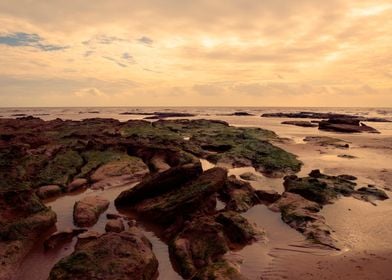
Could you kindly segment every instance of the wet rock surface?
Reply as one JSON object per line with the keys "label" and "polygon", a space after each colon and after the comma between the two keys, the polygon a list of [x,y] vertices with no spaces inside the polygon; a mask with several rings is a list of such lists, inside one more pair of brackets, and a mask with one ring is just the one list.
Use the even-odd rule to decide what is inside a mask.
{"label": "wet rock surface", "polygon": [[[132,203],[126,204],[127,207],[131,207],[140,215],[144,217],[164,224],[172,222],[180,217],[186,217],[199,210],[205,210],[207,211],[215,208],[215,205],[210,204],[210,198],[224,186],[227,175],[227,171],[221,168],[213,168],[204,172],[198,177],[183,184],[177,185],[177,188],[168,191],[160,195],[145,199],[142,201],[134,204]],[[118,200],[116,198],[116,204],[119,205]],[[118,197],[121,198],[122,194]]]}
{"label": "wet rock surface", "polygon": [[246,211],[256,204],[260,203],[260,200],[257,194],[255,189],[247,182],[241,180],[237,180],[235,176],[230,176],[226,182],[225,187],[219,192],[221,200],[226,203],[226,209],[235,211],[242,212]]}
{"label": "wet rock surface", "polygon": [[81,227],[88,227],[93,225],[97,222],[100,215],[109,207],[110,201],[106,199],[99,196],[88,196],[79,201],[75,202],[73,215],[75,224]]}
{"label": "wet rock surface", "polygon": [[[141,121],[131,121],[123,122],[113,119],[92,118],[81,121],[62,120],[58,119],[47,121],[31,116],[23,116],[17,119],[1,118],[0,123],[0,167],[1,219],[0,223],[1,235],[1,253],[4,259],[1,273],[5,274],[14,269],[31,247],[36,237],[54,224],[56,219],[54,212],[44,206],[35,193],[42,199],[90,188],[103,189],[124,184],[128,184],[146,178],[132,193],[132,200],[124,199],[124,203],[147,217],[157,218],[159,224],[168,222],[173,230],[170,236],[177,236],[185,217],[192,217],[197,214],[213,215],[216,210],[216,198],[220,190],[225,186],[227,171],[218,167],[203,174],[198,157],[229,166],[252,166],[268,175],[275,176],[298,171],[302,163],[293,155],[269,143],[279,138],[274,132],[257,128],[242,128],[232,127],[222,121],[196,120],[160,120],[155,122]],[[76,203],[74,210],[75,222],[78,226],[90,226],[96,222],[100,214],[105,211],[109,202],[94,198],[86,198]],[[190,115],[155,112],[157,118],[182,117]],[[71,237],[73,233],[64,233],[53,237],[53,240]],[[99,239],[98,235],[84,238],[82,233],[79,238],[84,241]],[[123,198],[119,198],[116,202],[121,206]]]}
{"label": "wet rock surface", "polygon": [[311,121],[286,121],[282,122],[282,124],[298,126],[303,127],[317,127],[319,126],[315,123],[309,122]]}
{"label": "wet rock surface", "polygon": [[274,211],[280,211],[283,221],[306,236],[311,242],[336,249],[340,249],[340,245],[334,237],[331,229],[326,222],[324,217],[318,213],[324,205],[332,203],[343,196],[352,197],[376,205],[374,200],[384,200],[389,198],[387,194],[382,190],[372,186],[357,188],[355,181],[357,177],[345,174],[337,176],[331,176],[323,174],[318,170],[313,170],[308,177],[300,178],[294,175],[285,177],[284,185],[285,191],[281,197],[275,202],[268,207]]}
{"label": "wet rock surface", "polygon": [[321,119],[337,118],[350,119],[371,122],[391,122],[391,120],[382,118],[378,118],[372,117],[370,118],[362,116],[345,114],[330,113],[310,112],[280,112],[276,113],[266,113],[261,116],[264,117],[285,118],[300,118]]}
{"label": "wet rock surface", "polygon": [[136,228],[132,228],[127,231],[119,233],[108,233],[90,241],[77,245],[74,253],[58,262],[51,271],[49,279],[125,279],[146,279],[144,280],[154,279],[157,272],[158,264],[157,260],[152,250],[151,243]]}
{"label": "wet rock surface", "polygon": [[358,133],[362,132],[375,133],[380,133],[376,129],[367,125],[363,123],[358,119],[350,118],[338,118],[334,117],[336,118],[329,118],[328,120],[324,120],[319,123],[319,129],[322,130],[339,132],[346,133]]}
{"label": "wet rock surface", "polygon": [[56,214],[50,209],[43,204],[31,189],[23,189],[19,190],[0,190],[0,279],[11,279],[23,258],[27,254],[41,234],[53,226],[56,222]]}

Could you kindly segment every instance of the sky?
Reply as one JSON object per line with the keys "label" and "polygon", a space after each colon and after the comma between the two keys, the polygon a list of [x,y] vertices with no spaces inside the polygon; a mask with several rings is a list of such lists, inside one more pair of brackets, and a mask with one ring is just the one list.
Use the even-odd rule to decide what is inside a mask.
{"label": "sky", "polygon": [[0,0],[0,107],[61,106],[323,106],[392,107],[392,2],[388,0],[169,0],[92,0]]}

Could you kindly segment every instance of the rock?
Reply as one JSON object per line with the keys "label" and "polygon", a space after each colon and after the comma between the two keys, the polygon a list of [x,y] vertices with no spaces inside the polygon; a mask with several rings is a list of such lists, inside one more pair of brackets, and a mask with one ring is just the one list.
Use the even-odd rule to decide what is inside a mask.
{"label": "rock", "polygon": [[42,199],[46,199],[52,197],[60,195],[62,192],[61,187],[57,185],[46,185],[48,186],[43,186],[38,189],[36,193],[38,197]]}
{"label": "rock", "polygon": [[349,148],[349,143],[340,139],[324,136],[306,136],[303,141],[321,146],[326,147],[331,146],[336,148],[345,149]]}
{"label": "rock", "polygon": [[250,223],[243,217],[237,213],[232,211],[225,211],[217,214],[216,219],[217,222],[223,225],[223,230],[225,234],[228,238],[232,244],[241,245],[245,245],[261,239],[265,234],[262,230],[260,230],[254,225]]}
{"label": "rock", "polygon": [[280,124],[283,124],[292,125],[296,126],[305,127],[317,127],[318,125],[314,123],[306,121],[285,121]]}
{"label": "rock", "polygon": [[78,241],[77,243],[79,246],[88,242],[92,240],[94,240],[98,238],[104,234],[94,231],[89,230],[85,232],[78,235]]}
{"label": "rock", "polygon": [[226,203],[226,209],[241,212],[245,212],[253,206],[261,202],[260,201],[253,187],[247,182],[239,180],[233,175],[228,178],[224,188],[219,192],[219,196],[222,201]]}
{"label": "rock", "polygon": [[344,180],[354,181],[358,180],[356,179],[358,178],[352,175],[342,174],[343,175],[338,175],[337,177]]}
{"label": "rock", "polygon": [[47,239],[44,242],[44,246],[45,250],[53,249],[60,245],[61,244],[71,241],[73,237],[74,237],[82,233],[88,231],[85,229],[70,229],[61,232],[57,232],[53,234]]}
{"label": "rock", "polygon": [[281,196],[279,193],[273,190],[256,190],[256,194],[260,200],[260,201],[268,204],[276,202]]}
{"label": "rock", "polygon": [[166,163],[165,159],[161,156],[156,155],[155,157],[154,155],[150,161],[150,163],[153,167],[154,171],[158,172],[162,172],[167,170],[171,168],[169,164],[167,163]]}
{"label": "rock", "polygon": [[301,118],[322,119],[337,118],[350,119],[362,121],[373,122],[391,122],[391,120],[382,118],[377,118],[369,117],[371,118],[355,115],[342,114],[334,113],[310,112],[295,112],[291,113],[279,112],[277,113],[266,113],[261,116],[262,117],[288,118]]}
{"label": "rock", "polygon": [[198,270],[211,264],[218,260],[229,250],[223,230],[223,226],[215,221],[213,217],[200,217],[189,222],[182,231],[169,245],[170,254],[178,266],[180,274],[185,278],[191,278]]}
{"label": "rock", "polygon": [[131,189],[123,192],[117,197],[115,201],[115,205],[119,207],[124,206],[128,206],[133,205],[146,199],[155,197],[159,195],[178,188],[183,184],[199,176],[202,172],[202,168],[200,162],[196,164],[188,164],[175,167],[161,173],[155,174],[149,177],[147,177],[140,183]]}
{"label": "rock", "polygon": [[143,118],[146,119],[162,119],[171,118],[192,117],[196,116],[196,115],[188,113],[169,112],[168,112],[155,112],[154,111],[153,116]]}
{"label": "rock", "polygon": [[297,194],[285,192],[279,200],[270,206],[270,209],[274,211],[281,211],[282,220],[290,226],[305,235],[309,241],[335,249],[339,249],[337,242],[332,235],[332,230],[326,223],[324,217],[318,214],[321,208],[319,204],[308,200]]}
{"label": "rock", "polygon": [[285,176],[284,186],[286,191],[298,194],[309,200],[314,201],[321,204],[325,204],[330,203],[341,196],[350,196],[354,191],[356,185],[353,181],[346,180],[340,177],[324,175],[318,170],[314,170],[308,175],[311,177],[299,178],[296,176]]}
{"label": "rock", "polygon": [[354,159],[358,157],[346,154],[341,154],[339,155],[338,156],[338,157],[343,158],[350,159]]}
{"label": "rock", "polygon": [[121,219],[111,219],[113,220],[109,220],[106,224],[105,229],[106,232],[116,232],[118,233],[124,231],[125,228],[123,223]]}
{"label": "rock", "polygon": [[255,115],[244,111],[238,111],[236,112],[235,112],[231,114],[228,115],[235,116],[253,116]]}
{"label": "rock", "polygon": [[239,177],[244,180],[251,181],[255,181],[259,180],[260,177],[255,174],[251,172],[247,172],[240,174]]}
{"label": "rock", "polygon": [[375,187],[375,186],[370,185],[367,187],[362,187],[356,190],[354,194],[354,197],[362,200],[372,202],[372,200],[385,200],[389,198],[387,194],[382,190]]}
{"label": "rock", "polygon": [[[246,245],[263,237],[264,233],[251,224],[243,217],[235,212],[229,211],[225,211],[215,215],[205,216],[198,216],[185,223],[184,227],[176,237],[169,244],[169,251],[172,258],[178,266],[180,274],[185,278],[197,279],[207,271],[211,273],[217,273],[219,265],[224,261],[223,256],[231,248],[241,248]],[[196,278],[191,277],[197,274]],[[240,275],[238,272],[234,275]]]}
{"label": "rock", "polygon": [[[179,188],[177,188],[155,197],[146,199],[134,206],[136,212],[146,218],[153,220],[157,223],[165,224],[170,223],[179,218],[188,216],[197,211],[211,211],[215,210],[215,205],[211,205],[210,199],[213,195],[224,187],[227,176],[227,171],[224,169],[215,167],[206,171],[196,179],[186,183]],[[216,199],[213,200],[216,204]]]}
{"label": "rock", "polygon": [[158,262],[152,250],[151,242],[135,228],[131,228],[130,230],[119,233],[107,233],[95,239],[83,244],[78,244],[75,250],[71,255],[60,260],[53,268],[50,273],[49,279],[55,280],[66,279],[95,279],[99,280],[110,279],[116,279],[120,280],[131,279],[141,279],[146,280],[155,279],[158,266]]}
{"label": "rock", "polygon": [[65,190],[67,192],[72,192],[80,189],[86,185],[87,185],[88,182],[87,179],[83,178],[76,178],[69,184],[67,186]]}
{"label": "rock", "polygon": [[91,175],[91,179],[94,183],[92,186],[93,189],[96,189],[114,186],[123,185],[129,183],[136,182],[142,179],[145,175],[149,173],[149,169],[148,168],[141,159],[134,157],[127,157],[127,158],[120,160],[110,162],[100,167]]}
{"label": "rock", "polygon": [[46,231],[56,223],[56,214],[42,203],[36,195],[34,191],[30,189],[22,189],[16,190],[0,190],[0,267],[0,279],[13,279],[20,264],[27,254]]}
{"label": "rock", "polygon": [[319,124],[319,129],[321,130],[334,131],[336,132],[351,133],[367,132],[372,133],[379,133],[377,130],[360,122],[358,119],[346,118],[330,118],[326,121],[321,121]]}
{"label": "rock", "polygon": [[247,278],[240,274],[240,273],[236,267],[232,264],[226,260],[221,260],[208,266],[204,268],[195,275],[192,279],[193,280],[208,280],[212,279],[223,280],[245,280],[249,279]]}
{"label": "rock", "polygon": [[108,200],[99,196],[88,196],[79,201],[76,202],[74,206],[73,217],[74,215],[74,221],[77,226],[86,227],[92,226],[97,222],[100,215],[102,213],[107,209],[110,203]]}
{"label": "rock", "polygon": [[121,215],[116,213],[107,213],[106,215],[107,219],[119,219],[125,217]]}

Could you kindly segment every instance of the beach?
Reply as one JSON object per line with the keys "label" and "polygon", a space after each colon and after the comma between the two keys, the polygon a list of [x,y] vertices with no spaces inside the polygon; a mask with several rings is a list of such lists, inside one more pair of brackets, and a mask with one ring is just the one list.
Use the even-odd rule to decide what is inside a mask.
{"label": "beach", "polygon": [[[254,205],[241,213],[244,217],[265,231],[265,238],[235,249],[231,249],[225,256],[241,275],[249,279],[389,279],[392,269],[389,264],[392,257],[392,243],[389,239],[392,229],[392,199],[361,201],[353,197],[344,196],[325,204],[319,212],[332,230],[333,237],[339,246],[339,250],[312,245],[306,237],[283,221],[279,212],[273,212],[267,204]],[[326,112],[392,119],[392,109],[369,108],[219,108],[132,108],[98,108],[1,108],[0,113],[2,119],[26,117],[31,115],[46,121],[52,121],[58,119],[77,121],[90,118],[98,119],[109,118],[123,122],[130,120],[141,120],[160,112],[175,112],[188,113],[194,115],[185,118],[191,121],[201,119],[223,121],[236,128],[244,128],[257,127],[275,132],[278,137],[267,139],[272,145],[297,156],[297,160],[303,163],[299,171],[289,172],[305,178],[313,169],[329,176],[347,175],[356,176],[356,188],[374,186],[383,191],[387,196],[392,197],[392,122],[364,122],[381,133],[343,133],[319,130],[318,127],[306,127],[282,124],[283,121],[303,121],[303,119],[274,117],[261,117],[263,113],[280,112],[300,112],[307,111]],[[49,251],[43,250],[43,243],[53,232],[60,232],[74,227],[73,213],[74,203],[86,197],[98,194],[111,202],[106,212],[124,215],[134,220],[133,215],[115,206],[113,202],[121,193],[138,184],[139,179],[133,182],[111,182],[109,187],[87,188],[43,200],[57,215],[55,226],[44,232],[26,255],[13,279],[28,280],[48,279],[51,268],[60,260],[73,252],[77,236]],[[184,279],[171,261],[167,241],[160,234],[155,225],[136,217],[137,226],[152,244],[152,250],[159,262],[157,279],[167,280]],[[227,168],[228,176],[233,175],[237,178],[248,171],[258,178],[248,182],[253,189],[263,191],[273,191],[281,195],[285,190],[283,176],[268,175],[256,166],[231,166],[222,162],[213,162],[201,157],[201,164],[204,172],[217,166]],[[105,215],[101,215],[97,221],[89,230],[105,233],[105,226],[109,220]],[[216,208],[224,207],[225,203],[218,201]],[[232,115],[236,112],[245,112],[249,114]],[[170,117],[164,120],[183,119]]]}

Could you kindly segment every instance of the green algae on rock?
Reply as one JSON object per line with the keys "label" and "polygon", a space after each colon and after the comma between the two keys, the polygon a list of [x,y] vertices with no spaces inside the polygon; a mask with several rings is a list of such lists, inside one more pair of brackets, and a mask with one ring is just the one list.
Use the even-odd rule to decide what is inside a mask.
{"label": "green algae on rock", "polygon": [[76,246],[75,252],[59,261],[52,269],[49,279],[53,280],[94,279],[119,279],[141,279],[146,280],[155,279],[157,272],[158,262],[153,252],[151,243],[135,228],[131,228],[127,231],[119,233],[107,233],[90,241],[81,243]]}

